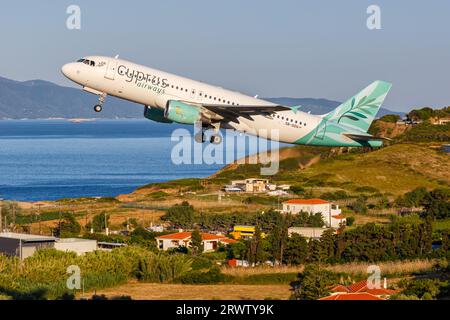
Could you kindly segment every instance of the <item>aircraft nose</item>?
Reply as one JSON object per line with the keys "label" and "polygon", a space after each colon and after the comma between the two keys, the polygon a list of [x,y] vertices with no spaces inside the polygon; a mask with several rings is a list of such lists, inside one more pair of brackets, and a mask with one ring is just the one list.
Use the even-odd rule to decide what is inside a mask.
{"label": "aircraft nose", "polygon": [[62,66],[61,71],[63,74],[65,76],[70,79],[73,77],[74,71],[74,67],[73,63],[69,63]]}

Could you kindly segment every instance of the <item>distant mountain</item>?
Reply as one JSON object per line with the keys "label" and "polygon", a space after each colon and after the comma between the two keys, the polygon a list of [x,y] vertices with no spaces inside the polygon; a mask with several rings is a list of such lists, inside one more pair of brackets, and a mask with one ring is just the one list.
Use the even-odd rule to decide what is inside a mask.
{"label": "distant mountain", "polygon": [[[84,92],[80,89],[60,86],[50,82],[39,80],[34,80],[21,82],[0,77],[0,119],[24,119],[53,118],[142,118],[143,114],[143,106],[112,97],[107,97],[105,105],[101,113],[94,113],[93,108],[97,101],[97,96]],[[330,111],[340,104],[339,102],[324,99],[296,98],[265,98],[276,103],[292,106],[295,105],[302,105],[301,110],[315,114],[323,114]],[[390,114],[403,114],[385,109],[381,109],[379,115]]]}

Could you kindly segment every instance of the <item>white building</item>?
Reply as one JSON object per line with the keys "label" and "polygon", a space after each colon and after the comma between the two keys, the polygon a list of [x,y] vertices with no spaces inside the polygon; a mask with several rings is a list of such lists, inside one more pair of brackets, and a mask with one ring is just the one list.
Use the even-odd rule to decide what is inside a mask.
{"label": "white building", "polygon": [[289,194],[289,193],[283,190],[278,189],[278,190],[271,191],[267,192],[268,195],[273,196],[285,196]]}
{"label": "white building", "polygon": [[24,234],[9,232],[0,233],[0,254],[4,254],[8,256],[17,256],[22,260],[28,257],[33,255],[37,250],[48,248],[53,248],[56,238],[52,237],[38,235]]}
{"label": "white building", "polygon": [[289,238],[292,234],[297,234],[302,236],[308,239],[320,239],[320,238],[325,230],[327,230],[327,228],[312,227],[292,227],[288,228],[288,234]]}
{"label": "white building", "polygon": [[[158,248],[165,251],[169,249],[183,247],[190,247],[192,244],[191,240],[192,232],[177,232],[179,233],[170,234],[157,237],[156,238]],[[202,237],[202,243],[204,248],[204,252],[208,252],[215,251],[220,243],[227,244],[235,243],[236,241],[228,238],[223,235],[217,235],[206,233],[200,233]]]}
{"label": "white building", "polygon": [[338,205],[333,204],[328,201],[320,199],[294,199],[283,202],[283,208],[282,212],[285,213],[297,214],[301,212],[305,212],[311,215],[318,213],[321,213],[324,222],[327,227],[338,228],[341,223],[345,223],[345,218],[341,214],[341,210]]}
{"label": "white building", "polygon": [[250,179],[240,180],[235,180],[231,182],[231,186],[234,187],[239,188],[246,192],[253,193],[261,193],[266,191],[266,187],[269,183],[269,179],[264,179],[248,178]]}
{"label": "white building", "polygon": [[97,241],[95,240],[75,238],[61,238],[56,241],[54,245],[55,249],[66,252],[74,252],[78,255],[82,255],[88,252],[92,252],[97,250]]}

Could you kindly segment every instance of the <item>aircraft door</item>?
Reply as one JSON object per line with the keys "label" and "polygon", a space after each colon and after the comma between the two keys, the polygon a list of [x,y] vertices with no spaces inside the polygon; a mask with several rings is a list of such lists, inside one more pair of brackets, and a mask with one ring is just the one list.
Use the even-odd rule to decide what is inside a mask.
{"label": "aircraft door", "polygon": [[110,59],[106,70],[105,77],[107,79],[114,80],[117,67],[118,62],[117,59]]}

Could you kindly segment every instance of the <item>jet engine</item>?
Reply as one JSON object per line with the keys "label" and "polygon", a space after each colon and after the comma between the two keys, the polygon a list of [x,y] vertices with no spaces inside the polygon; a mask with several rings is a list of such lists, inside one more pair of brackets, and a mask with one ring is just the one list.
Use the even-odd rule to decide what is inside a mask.
{"label": "jet engine", "polygon": [[201,119],[201,113],[199,108],[195,106],[190,105],[174,100],[170,100],[167,104],[164,114],[165,118],[174,122],[185,124],[194,124]]}
{"label": "jet engine", "polygon": [[157,108],[153,108],[146,106],[145,105],[144,113],[144,117],[151,120],[158,122],[165,123],[170,123],[174,122],[168,119],[164,116],[164,110],[159,109]]}

